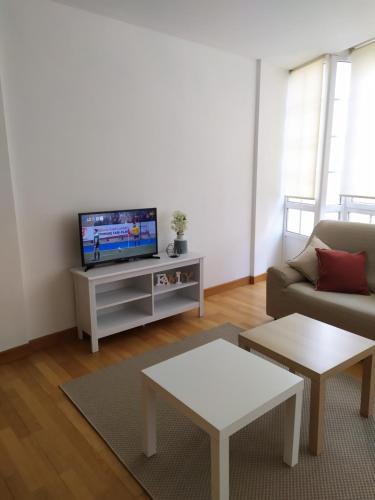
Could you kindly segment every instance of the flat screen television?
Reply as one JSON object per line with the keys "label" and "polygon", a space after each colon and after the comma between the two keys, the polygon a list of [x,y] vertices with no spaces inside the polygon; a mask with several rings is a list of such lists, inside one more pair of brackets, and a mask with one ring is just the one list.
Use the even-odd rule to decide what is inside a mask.
{"label": "flat screen television", "polygon": [[82,213],[78,214],[80,237],[82,265],[88,268],[103,263],[122,261],[142,257],[150,257],[158,252],[157,231],[157,208],[138,209]]}

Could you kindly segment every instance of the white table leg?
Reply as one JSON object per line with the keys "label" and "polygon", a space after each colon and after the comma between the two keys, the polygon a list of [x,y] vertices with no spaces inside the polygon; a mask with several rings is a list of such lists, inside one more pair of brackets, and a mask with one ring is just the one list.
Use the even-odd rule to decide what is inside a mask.
{"label": "white table leg", "polygon": [[284,455],[283,459],[286,464],[292,467],[298,463],[300,435],[302,404],[302,390],[298,390],[296,394],[285,402],[285,406],[286,410],[285,419],[284,446]]}
{"label": "white table leg", "polygon": [[79,326],[77,326],[77,329],[78,339],[82,340],[83,338],[83,331],[81,327]]}
{"label": "white table leg", "polygon": [[99,350],[98,339],[96,335],[92,331],[91,336],[91,349],[92,353],[98,352]]}
{"label": "white table leg", "polygon": [[143,451],[148,458],[156,453],[156,396],[155,392],[148,383],[144,375],[142,375],[142,410],[143,432]]}
{"label": "white table leg", "polygon": [[229,437],[216,439],[211,436],[211,496],[212,500],[229,500]]}

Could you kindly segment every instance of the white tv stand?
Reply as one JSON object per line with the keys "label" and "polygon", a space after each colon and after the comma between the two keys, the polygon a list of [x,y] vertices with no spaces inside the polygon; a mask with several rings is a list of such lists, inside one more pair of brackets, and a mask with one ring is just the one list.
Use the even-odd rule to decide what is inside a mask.
{"label": "white tv stand", "polygon": [[[176,258],[170,258],[165,254],[160,254],[160,259],[146,259],[94,268],[85,272],[83,268],[77,268],[71,269],[74,281],[77,326],[79,338],[83,338],[83,331],[91,336],[91,346],[92,352],[98,351],[98,340],[104,337],[199,307],[199,315],[203,317],[204,311],[203,278],[203,264],[204,258],[201,254],[189,253]],[[166,272],[170,273],[176,271],[192,273],[191,281],[178,284],[156,286],[156,274]]]}

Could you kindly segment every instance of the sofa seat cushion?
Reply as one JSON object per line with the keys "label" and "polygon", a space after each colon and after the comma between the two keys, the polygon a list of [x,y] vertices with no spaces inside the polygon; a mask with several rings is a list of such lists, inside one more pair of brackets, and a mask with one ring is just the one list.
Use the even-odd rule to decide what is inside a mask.
{"label": "sofa seat cushion", "polygon": [[307,282],[300,282],[292,284],[283,290],[288,297],[288,301],[294,304],[296,311],[316,319],[338,327],[367,337],[375,341],[375,294],[365,295],[358,295],[335,292],[316,291],[313,285]]}

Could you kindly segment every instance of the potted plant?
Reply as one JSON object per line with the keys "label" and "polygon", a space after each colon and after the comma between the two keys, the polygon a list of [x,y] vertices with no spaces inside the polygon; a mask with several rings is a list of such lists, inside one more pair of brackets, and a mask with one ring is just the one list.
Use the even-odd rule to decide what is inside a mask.
{"label": "potted plant", "polygon": [[187,253],[187,242],[184,238],[184,233],[187,227],[188,222],[186,214],[181,211],[177,210],[173,212],[171,222],[171,229],[176,232],[175,247],[175,251],[179,254],[183,253]]}

